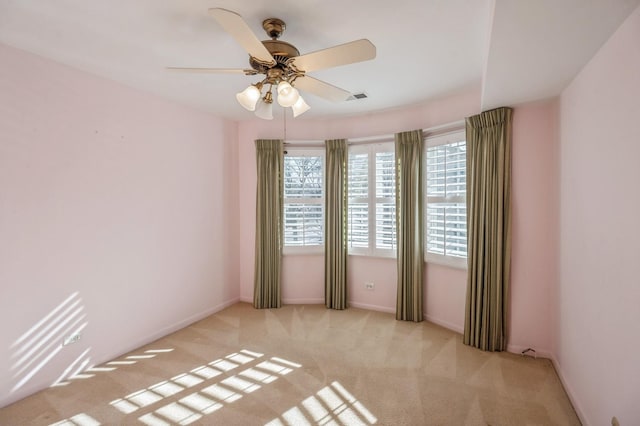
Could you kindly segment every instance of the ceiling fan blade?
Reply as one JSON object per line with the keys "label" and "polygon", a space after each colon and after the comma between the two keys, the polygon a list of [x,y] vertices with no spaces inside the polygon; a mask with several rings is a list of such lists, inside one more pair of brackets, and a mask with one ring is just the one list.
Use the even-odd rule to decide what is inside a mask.
{"label": "ceiling fan blade", "polygon": [[297,88],[333,102],[341,102],[346,100],[351,96],[350,92],[309,76],[303,76],[295,79],[294,86]]}
{"label": "ceiling fan blade", "polygon": [[209,68],[177,67],[166,67],[167,70],[172,71],[178,72],[199,73],[214,73],[237,74],[247,74],[247,72],[252,73],[256,71],[252,70],[239,69],[223,68]]}
{"label": "ceiling fan blade", "polygon": [[296,67],[303,71],[307,72],[359,62],[370,60],[376,58],[376,47],[368,39],[362,39],[303,55],[294,58],[294,63]]}
{"label": "ceiling fan blade", "polygon": [[252,57],[268,64],[275,64],[275,60],[270,53],[249,27],[240,15],[234,12],[220,8],[210,8],[209,12],[217,21]]}

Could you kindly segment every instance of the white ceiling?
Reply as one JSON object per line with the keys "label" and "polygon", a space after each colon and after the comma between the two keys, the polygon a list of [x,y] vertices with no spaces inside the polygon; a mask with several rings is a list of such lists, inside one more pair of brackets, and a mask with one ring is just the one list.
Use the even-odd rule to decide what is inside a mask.
{"label": "white ceiling", "polygon": [[0,42],[37,54],[85,71],[232,119],[245,120],[255,118],[235,102],[234,94],[259,78],[226,74],[188,74],[167,72],[165,66],[248,68],[248,56],[206,11],[212,7],[222,7],[239,13],[260,39],[268,39],[260,24],[267,17],[277,17],[286,21],[287,27],[281,39],[295,45],[303,54],[366,37],[377,46],[377,58],[371,61],[315,72],[310,75],[355,93],[364,92],[369,96],[363,100],[332,103],[308,94],[304,95],[312,109],[301,118],[358,114],[421,103],[482,86],[482,109],[547,98],[558,94],[640,2],[636,0],[358,0],[271,0],[108,0],[0,0]]}

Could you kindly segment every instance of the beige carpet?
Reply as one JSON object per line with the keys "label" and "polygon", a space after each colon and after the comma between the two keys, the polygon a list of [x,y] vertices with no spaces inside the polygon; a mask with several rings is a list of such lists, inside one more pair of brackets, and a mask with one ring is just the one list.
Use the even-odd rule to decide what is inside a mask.
{"label": "beige carpet", "polygon": [[429,323],[397,322],[393,315],[353,308],[343,311],[326,310],[322,305],[286,306],[277,310],[255,310],[248,304],[240,303],[109,363],[97,367],[61,386],[47,389],[0,410],[0,425],[111,425],[132,424],[163,425],[186,424],[221,425],[488,425],[576,425],[580,424],[550,361],[505,353],[486,353],[463,345],[460,335]]}

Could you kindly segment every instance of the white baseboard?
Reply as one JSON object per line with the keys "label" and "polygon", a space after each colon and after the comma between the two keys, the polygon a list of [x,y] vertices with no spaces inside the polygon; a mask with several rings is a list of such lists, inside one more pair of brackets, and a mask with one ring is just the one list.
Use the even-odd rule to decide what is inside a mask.
{"label": "white baseboard", "polygon": [[105,359],[95,360],[97,361],[94,365],[113,360],[125,354],[159,339],[183,328],[224,309],[240,301],[240,299],[236,297],[188,317],[170,325],[166,326],[143,338],[120,349],[117,353],[108,354]]}
{"label": "white baseboard", "polygon": [[[347,306],[381,312],[390,313],[395,313],[395,308],[386,307],[349,301]],[[325,300],[322,298],[310,298],[296,299],[292,298],[290,299],[283,299],[282,302],[284,304],[324,304]],[[240,297],[241,302],[253,303],[253,300]]]}
{"label": "white baseboard", "polygon": [[[516,354],[521,355],[523,351],[528,349],[531,347],[519,345],[509,344],[507,346],[507,352]],[[534,348],[533,348],[536,352],[536,357],[552,359],[553,355],[550,351],[543,349]]]}
{"label": "white baseboard", "polygon": [[298,304],[302,305],[307,304],[323,304],[325,303],[324,299],[320,298],[312,298],[306,299],[302,298],[304,299],[283,299],[282,302],[284,304]]}
{"label": "white baseboard", "polygon": [[[282,299],[282,304],[324,304],[324,299],[316,298],[303,299]],[[253,304],[253,299],[245,297],[240,297],[239,301],[251,304]]]}
{"label": "white baseboard", "polygon": [[455,324],[451,323],[447,321],[441,320],[432,316],[428,315],[424,315],[425,320],[455,332],[460,333],[458,334],[463,334],[464,330],[463,327],[461,327]]}
{"label": "white baseboard", "polygon": [[[153,334],[150,341],[154,341],[171,333],[186,327],[204,318],[222,310],[234,304],[239,302],[240,298],[234,298],[224,302],[179,321],[169,326],[163,328]],[[142,346],[139,345],[135,347]]]}
{"label": "white baseboard", "polygon": [[[92,363],[85,368],[87,368],[117,359],[123,355],[155,341],[202,319],[226,308],[238,302],[240,298],[233,298],[167,326],[155,331],[151,334],[145,336],[120,348],[116,351],[104,354],[99,358],[91,359]],[[46,388],[40,384],[36,385],[27,385],[22,388],[20,392],[10,395],[6,398],[0,398],[0,408],[10,404],[36,392]]]}
{"label": "white baseboard", "polygon": [[389,313],[395,313],[395,308],[392,308],[376,305],[367,304],[349,301],[348,304],[351,307],[370,310],[375,311]]}
{"label": "white baseboard", "polygon": [[586,426],[590,426],[590,422],[586,418],[582,409],[574,393],[572,388],[564,375],[560,365],[558,361],[554,355],[552,355],[548,358],[550,358],[557,374],[565,390],[582,425]]}

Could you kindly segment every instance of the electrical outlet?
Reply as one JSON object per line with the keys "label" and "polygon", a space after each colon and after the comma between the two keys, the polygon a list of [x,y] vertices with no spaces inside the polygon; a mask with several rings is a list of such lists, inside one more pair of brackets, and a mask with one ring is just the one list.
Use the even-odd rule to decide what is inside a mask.
{"label": "electrical outlet", "polygon": [[366,290],[370,290],[370,291],[374,290],[374,283],[372,282],[365,282],[365,288]]}
{"label": "electrical outlet", "polygon": [[68,336],[63,340],[63,346],[66,346],[75,343],[79,341],[81,337],[81,333],[77,332],[79,333],[75,333]]}

